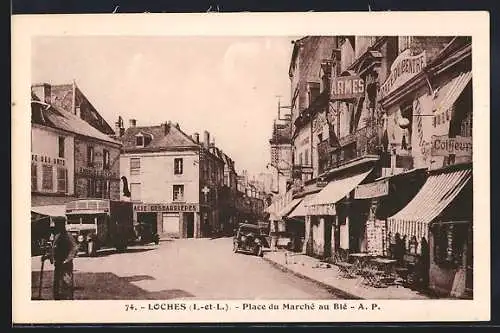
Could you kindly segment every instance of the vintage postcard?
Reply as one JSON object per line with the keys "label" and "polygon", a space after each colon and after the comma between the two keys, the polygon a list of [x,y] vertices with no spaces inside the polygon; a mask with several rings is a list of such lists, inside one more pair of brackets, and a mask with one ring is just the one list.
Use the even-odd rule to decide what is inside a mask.
{"label": "vintage postcard", "polygon": [[487,12],[374,12],[360,13],[21,15],[12,17],[13,243],[13,323],[38,323],[340,322],[417,321],[482,321],[490,319],[489,124],[489,17]]}

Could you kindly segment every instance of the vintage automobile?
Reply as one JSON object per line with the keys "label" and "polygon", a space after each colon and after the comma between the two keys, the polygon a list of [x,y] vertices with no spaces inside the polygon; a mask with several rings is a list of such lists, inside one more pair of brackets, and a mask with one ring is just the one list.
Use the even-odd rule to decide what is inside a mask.
{"label": "vintage automobile", "polygon": [[153,229],[152,225],[149,223],[140,222],[134,225],[134,229],[136,234],[136,243],[141,244],[145,244],[154,243],[158,245],[160,241],[160,238],[158,234]]}
{"label": "vintage automobile", "polygon": [[268,237],[265,233],[265,229],[253,224],[240,224],[233,239],[233,252],[237,253],[240,252],[253,254],[259,256],[263,256],[264,249],[269,247],[269,242]]}

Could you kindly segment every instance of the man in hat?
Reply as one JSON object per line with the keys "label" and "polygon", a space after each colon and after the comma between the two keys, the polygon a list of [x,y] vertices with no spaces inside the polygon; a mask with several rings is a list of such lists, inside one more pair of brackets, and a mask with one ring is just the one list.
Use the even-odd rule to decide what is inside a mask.
{"label": "man in hat", "polygon": [[54,267],[53,295],[55,300],[64,300],[73,299],[73,260],[77,253],[78,249],[77,245],[71,234],[66,231],[66,217],[53,217],[51,225],[53,228],[53,237],[50,260]]}

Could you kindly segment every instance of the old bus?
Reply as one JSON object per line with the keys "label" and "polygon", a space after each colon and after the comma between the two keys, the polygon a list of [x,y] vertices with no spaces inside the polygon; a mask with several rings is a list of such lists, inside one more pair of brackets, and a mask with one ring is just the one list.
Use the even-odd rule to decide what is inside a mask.
{"label": "old bus", "polygon": [[66,203],[67,231],[72,234],[79,245],[79,250],[90,256],[94,256],[99,248],[115,248],[119,251],[125,250],[129,242],[133,240],[135,235],[133,224],[133,207],[131,202],[127,202],[104,199],[81,199]]}

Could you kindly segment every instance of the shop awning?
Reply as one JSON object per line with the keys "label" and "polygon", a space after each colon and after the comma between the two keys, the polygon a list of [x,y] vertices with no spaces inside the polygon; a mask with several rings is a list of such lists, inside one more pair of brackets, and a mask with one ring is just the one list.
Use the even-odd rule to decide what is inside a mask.
{"label": "shop awning", "polygon": [[278,216],[279,216],[282,218],[287,216],[302,200],[301,198],[297,198],[299,199],[294,199],[290,202],[282,209],[278,212]]}
{"label": "shop awning", "polygon": [[409,202],[407,206],[393,216],[388,218],[388,231],[394,234],[399,233],[402,238],[405,234],[410,237],[416,236],[418,241],[423,237],[428,238],[428,226],[454,199],[472,177],[472,171],[469,167],[468,169],[441,173],[436,175],[431,175],[414,198]]}
{"label": "shop awning", "polygon": [[472,73],[469,71],[460,74],[454,78],[442,88],[438,92],[437,96],[434,102],[435,107],[436,111],[444,111],[450,109],[463,91],[472,78]]}
{"label": "shop awning", "polygon": [[[336,203],[342,199],[346,196],[368,176],[372,170],[371,168],[369,171],[350,177],[340,179],[329,182],[327,186],[318,193],[316,195],[313,200],[312,200],[306,205],[311,213],[313,211],[323,206],[330,206]],[[336,214],[333,210],[331,214]]]}
{"label": "shop awning", "polygon": [[295,208],[292,212],[287,215],[291,218],[296,217],[307,216],[306,204],[308,204],[318,193],[315,194],[311,194],[307,195],[301,199],[301,201]]}
{"label": "shop awning", "polygon": [[65,205],[48,205],[46,206],[37,206],[31,207],[31,211],[37,214],[41,215],[54,217],[55,216],[66,216]]}

